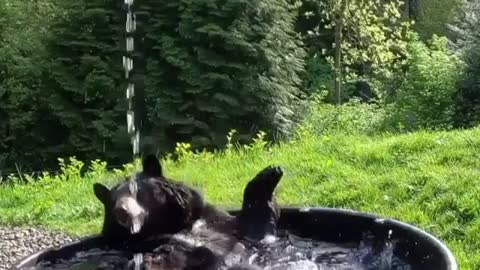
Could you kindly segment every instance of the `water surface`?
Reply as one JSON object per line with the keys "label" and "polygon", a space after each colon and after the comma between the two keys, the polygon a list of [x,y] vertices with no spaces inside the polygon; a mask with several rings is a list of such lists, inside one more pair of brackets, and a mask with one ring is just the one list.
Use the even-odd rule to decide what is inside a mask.
{"label": "water surface", "polygon": [[[387,240],[379,246],[371,235],[365,234],[361,241],[348,243],[335,243],[318,241],[299,237],[283,230],[275,241],[261,248],[250,248],[247,252],[247,256],[243,258],[236,256],[229,256],[226,260],[226,265],[231,265],[241,261],[256,264],[267,270],[395,270],[414,270],[394,254],[395,242]],[[77,252],[74,257],[68,260],[59,260],[52,263],[48,262],[41,263],[31,270],[110,270],[145,269],[143,263],[143,256],[139,254],[134,255],[129,253],[112,250],[92,249],[87,251]],[[168,262],[157,265],[158,269],[168,270]]]}

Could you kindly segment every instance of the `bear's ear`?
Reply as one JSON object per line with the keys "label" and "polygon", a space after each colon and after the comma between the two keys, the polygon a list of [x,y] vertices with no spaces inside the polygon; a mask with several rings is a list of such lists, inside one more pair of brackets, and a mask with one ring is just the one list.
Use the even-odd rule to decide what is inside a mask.
{"label": "bear's ear", "polygon": [[108,202],[110,195],[110,191],[107,187],[102,184],[99,183],[95,183],[94,186],[94,191],[95,195],[104,205]]}
{"label": "bear's ear", "polygon": [[143,165],[142,163],[143,169],[143,173],[150,177],[163,177],[162,170],[159,159],[153,154],[148,154],[143,160]]}

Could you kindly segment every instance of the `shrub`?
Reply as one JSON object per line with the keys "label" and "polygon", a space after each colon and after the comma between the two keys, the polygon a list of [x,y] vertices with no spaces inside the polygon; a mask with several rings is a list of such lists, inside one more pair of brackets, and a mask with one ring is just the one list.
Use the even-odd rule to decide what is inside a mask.
{"label": "shrub", "polygon": [[[321,95],[316,95],[310,103],[310,110],[309,115],[302,127],[316,134],[340,133],[349,134],[367,134],[372,135],[383,131],[386,114],[386,110],[375,104],[362,103],[357,99],[353,99],[341,105],[337,105],[325,103]],[[327,94],[324,92],[323,97]]]}
{"label": "shrub", "polygon": [[324,56],[317,54],[306,59],[306,75],[304,79],[304,84],[305,92],[312,94],[320,92],[326,90],[330,93],[333,93],[334,85],[335,80],[334,73],[331,66],[327,61]]}
{"label": "shrub", "polygon": [[480,39],[478,44],[464,54],[467,66],[464,78],[459,84],[459,89],[457,96],[455,107],[455,123],[456,127],[471,127],[480,125]]}
{"label": "shrub", "polygon": [[456,40],[455,44],[467,65],[465,75],[463,79],[459,84],[459,90],[457,96],[455,110],[456,127],[470,127],[480,125],[480,2],[471,1],[467,3],[465,16],[461,19],[456,28],[461,39]]}
{"label": "shrub", "polygon": [[454,110],[454,96],[457,91],[456,85],[461,75],[461,61],[447,49],[447,38],[434,36],[427,44],[421,42],[416,34],[411,34],[411,40],[408,45],[408,60],[405,73],[397,77],[399,81],[393,85],[398,85],[398,89],[391,89],[394,93],[394,104],[391,119],[392,123],[398,123],[409,130],[421,128],[434,129],[443,129],[452,127]]}

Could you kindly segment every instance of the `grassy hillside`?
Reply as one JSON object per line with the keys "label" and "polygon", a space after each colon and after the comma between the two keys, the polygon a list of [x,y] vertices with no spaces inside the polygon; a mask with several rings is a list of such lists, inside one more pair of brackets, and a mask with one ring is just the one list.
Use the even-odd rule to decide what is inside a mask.
{"label": "grassy hillside", "polygon": [[[280,164],[286,172],[278,191],[280,202],[289,205],[339,207],[371,212],[411,223],[437,236],[446,242],[458,259],[461,269],[480,269],[480,128],[474,130],[446,132],[423,132],[401,135],[365,136],[361,135],[340,135],[318,136],[305,132],[296,140],[290,143],[271,147],[265,150],[261,139],[248,148],[232,149],[222,153],[193,155],[184,144],[179,147],[180,160],[176,163],[167,158],[164,162],[166,174],[173,178],[180,179],[201,188],[209,200],[223,206],[238,206],[241,200],[241,192],[246,182],[264,167],[270,164]],[[46,175],[41,181],[27,185],[19,184],[17,180],[0,187],[0,221],[6,223],[43,225],[79,234],[99,232],[103,208],[93,195],[92,186],[94,181],[112,182],[122,175],[121,171],[107,173],[102,162],[95,163],[87,175],[80,177],[79,168],[84,165],[74,160],[64,167],[64,174],[55,177]],[[128,165],[125,171],[132,171],[134,165]]]}

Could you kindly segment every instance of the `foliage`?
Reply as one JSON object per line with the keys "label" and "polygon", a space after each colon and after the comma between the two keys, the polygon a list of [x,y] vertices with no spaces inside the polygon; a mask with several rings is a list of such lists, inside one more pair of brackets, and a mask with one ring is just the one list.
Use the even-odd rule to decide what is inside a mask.
{"label": "foliage", "polygon": [[[232,128],[238,131],[233,135],[236,143],[251,142],[259,130],[267,131],[269,139],[291,134],[299,120],[306,116],[319,133],[342,130],[371,134],[386,127],[429,128],[468,127],[477,125],[479,112],[478,67],[478,10],[471,0],[454,27],[456,35],[449,35],[462,58],[467,64],[467,73],[456,86],[451,85],[461,77],[453,69],[459,62],[445,50],[422,45],[417,41],[409,45],[410,57],[406,52],[405,32],[410,26],[398,16],[403,8],[397,0],[376,1],[350,0],[343,11],[332,1],[303,0],[299,9],[283,0],[254,1],[186,0],[166,3],[143,1],[137,14],[137,28],[143,31],[144,45],[136,39],[135,46],[145,63],[135,60],[135,70],[141,69],[136,90],[145,82],[148,118],[134,117],[142,122],[142,143],[154,146],[160,152],[173,150],[177,142],[193,151],[205,147],[209,150],[229,143],[223,136]],[[131,155],[125,124],[125,90],[121,60],[125,44],[122,36],[124,15],[119,2],[111,0],[51,1],[31,1],[3,0],[0,4],[0,162],[1,174],[19,171],[56,169],[58,157],[74,156],[83,161],[101,159],[113,164],[124,163]],[[329,63],[336,49],[333,41],[335,25],[339,20],[343,23],[342,72],[347,70],[343,99],[360,96],[359,83],[375,90],[381,105],[348,103],[337,108],[316,102],[313,109],[304,97],[318,94],[326,90],[330,93],[322,102],[332,102],[336,71]],[[408,1],[415,17],[421,10]],[[304,45],[309,54],[304,72]],[[370,127],[367,122],[369,118],[375,119]],[[381,119],[385,119],[386,125],[382,128]],[[341,11],[343,18],[334,17]],[[297,33],[303,35],[300,43]]]}
{"label": "foliage", "polygon": [[54,3],[49,1],[7,1],[6,10],[7,18],[2,26],[2,38],[0,42],[0,119],[0,168],[12,171],[27,171],[52,168],[56,165],[55,157],[75,155],[83,160],[92,160],[98,157],[113,162],[125,161],[125,149],[129,152],[125,129],[125,119],[123,105],[124,88],[121,84],[121,55],[119,54],[120,22],[112,11],[121,9],[115,6],[115,1],[83,0],[85,1],[58,1]]}
{"label": "foliage", "polygon": [[457,96],[455,121],[456,127],[468,127],[480,125],[480,3],[471,2],[467,7],[471,9],[467,12],[460,29],[462,29],[464,38],[463,40],[457,40],[456,44],[459,49],[462,58],[465,62],[467,66],[464,78],[459,83],[459,90]]}
{"label": "foliage", "polygon": [[[292,143],[269,146],[261,151],[252,149],[263,148],[260,141],[249,149],[234,146],[227,151],[204,157],[202,153],[191,159],[164,162],[166,175],[197,187],[205,192],[206,198],[217,206],[238,207],[241,202],[241,192],[247,181],[268,164],[280,164],[286,171],[278,190],[279,202],[284,205],[299,206],[316,206],[345,208],[365,211],[411,223],[439,237],[453,251],[461,269],[472,270],[480,268],[480,208],[478,203],[480,191],[480,163],[478,156],[480,149],[480,128],[464,131],[442,132],[423,132],[375,137],[361,135],[329,133],[321,136],[305,133]],[[98,162],[82,177],[78,176],[78,162],[69,160],[61,176],[47,175],[32,184],[24,184],[14,178],[8,184],[0,186],[0,223],[42,225],[84,235],[99,232],[103,210],[101,203],[95,199],[92,189],[93,182],[99,181],[112,185],[124,172],[105,172],[105,166]],[[128,165],[130,171],[140,165]]]}
{"label": "foliage", "polygon": [[415,29],[419,34],[421,39],[425,41],[431,39],[434,34],[441,36],[447,36],[448,32],[448,24],[452,23],[462,8],[462,4],[463,0],[423,0],[421,1],[417,1],[417,7],[418,11],[415,17]]}
{"label": "foliage", "polygon": [[[57,8],[49,3],[34,1],[1,1],[0,6],[1,17],[0,42],[0,168],[15,168],[19,171],[23,167],[39,165],[46,161],[51,153],[49,147],[58,143],[52,135],[50,127],[54,124],[50,120],[44,109],[45,103],[43,76],[48,69],[46,65],[47,53],[44,45],[49,36],[48,25],[57,12]],[[43,151],[39,151],[39,146],[44,147]],[[54,152],[56,156],[61,152]]]}
{"label": "foliage", "polygon": [[[144,125],[142,142],[151,142],[162,151],[167,150],[177,142],[191,142],[193,148],[225,145],[223,135],[233,127],[239,131],[239,141],[248,142],[258,130],[266,130],[273,136],[278,137],[290,134],[299,119],[300,89],[304,52],[293,31],[294,11],[284,0],[270,0],[266,2],[232,1],[225,3],[216,0],[172,2],[166,5],[146,0],[138,11],[138,28],[144,31],[145,46],[139,47],[139,39],[134,42],[146,60],[145,81],[140,75],[137,86],[146,81],[148,119],[141,119]],[[15,172],[17,163],[20,171],[44,168],[55,168],[55,157],[76,155],[80,160],[104,159],[112,163],[124,162],[130,155],[125,123],[124,84],[121,60],[124,45],[120,2],[94,0],[45,2],[5,0],[0,7],[3,23],[0,30],[0,99],[0,168]],[[141,62],[135,62],[135,68],[141,67]]]}
{"label": "foliage", "polygon": [[[123,152],[110,149],[119,142],[115,141],[119,136],[126,145],[128,141],[119,135],[126,133],[125,116],[124,95],[125,88],[122,76],[121,61],[122,54],[120,50],[121,34],[123,30],[116,10],[121,10],[116,1],[90,0],[64,2],[66,12],[54,22],[51,28],[54,37],[48,44],[49,57],[53,60],[48,63],[49,70],[45,95],[49,102],[47,109],[52,115],[54,124],[56,122],[57,141],[62,143],[61,150],[63,155],[75,155],[83,160],[92,160],[99,157],[110,161]],[[122,149],[117,146],[115,150]]]}
{"label": "foliage", "polygon": [[159,4],[155,1],[145,1],[142,7],[148,15],[145,20],[147,65],[146,70],[146,95],[148,102],[148,113],[157,145],[166,144],[172,146],[173,142],[182,141],[191,141],[193,149],[222,146],[226,143],[223,136],[232,128],[236,129],[245,142],[258,130],[263,128],[276,136],[282,136],[290,133],[295,122],[295,112],[298,101],[300,81],[299,75],[303,70],[303,51],[293,29],[294,14],[285,0],[250,1],[224,0],[186,0]]}
{"label": "foliage", "polygon": [[331,44],[334,42],[333,37],[333,33],[331,29],[326,29],[320,13],[319,2],[316,0],[302,0],[297,12],[298,12],[296,19],[295,30],[299,35],[306,49],[308,57],[306,59],[306,71],[302,77],[303,81],[302,87],[307,94],[312,94],[325,88],[325,86],[333,97],[335,80],[334,70],[326,60],[322,52],[327,52],[331,55]]}
{"label": "foliage", "polygon": [[406,72],[399,75],[398,82],[398,88],[394,93],[394,121],[399,123],[408,130],[423,128],[451,128],[453,123],[454,103],[453,99],[457,91],[456,86],[457,82],[461,77],[463,67],[457,56],[453,55],[447,48],[447,38],[434,36],[428,44],[421,42],[416,34],[411,34],[411,40],[408,45],[408,63]]}
{"label": "foliage", "polygon": [[455,20],[455,21],[448,25],[449,29],[448,37],[454,50],[462,54],[471,49],[480,39],[480,2],[472,0],[464,0],[463,7],[459,15]]}
{"label": "foliage", "polygon": [[331,66],[326,60],[324,56],[320,54],[316,54],[306,60],[306,74],[304,80],[304,85],[305,89],[304,91],[310,94],[317,94],[325,90],[329,93],[333,93],[335,76]]}
{"label": "foliage", "polygon": [[[350,81],[355,80],[359,77],[370,81],[378,79],[390,78],[397,69],[402,66],[406,47],[405,35],[409,27],[409,23],[403,20],[401,14],[401,2],[394,0],[386,2],[361,0],[339,1],[318,1],[318,7],[322,22],[324,28],[337,30],[341,31],[342,37],[339,44],[332,43],[332,48],[339,48],[341,52],[341,66],[334,67],[346,71],[342,81]],[[333,56],[325,50],[326,57],[333,66],[334,63]],[[319,35],[322,31],[320,23],[317,29],[310,34]]]}
{"label": "foliage", "polygon": [[320,14],[319,1],[315,0],[301,0],[301,5],[299,5],[298,10],[297,18],[295,26],[295,30],[300,34],[306,48],[310,55],[322,50],[322,49],[326,49],[331,48],[331,44],[333,41],[333,33],[330,29],[326,29],[325,26],[326,22],[322,19],[322,15]]}
{"label": "foliage", "polygon": [[307,118],[303,124],[301,129],[306,129],[310,132],[317,135],[330,134],[363,134],[372,135],[379,134],[384,131],[384,124],[387,118],[387,109],[375,104],[362,103],[357,99],[353,99],[341,105],[335,105],[326,103],[321,95],[317,95],[310,101],[310,110]]}

